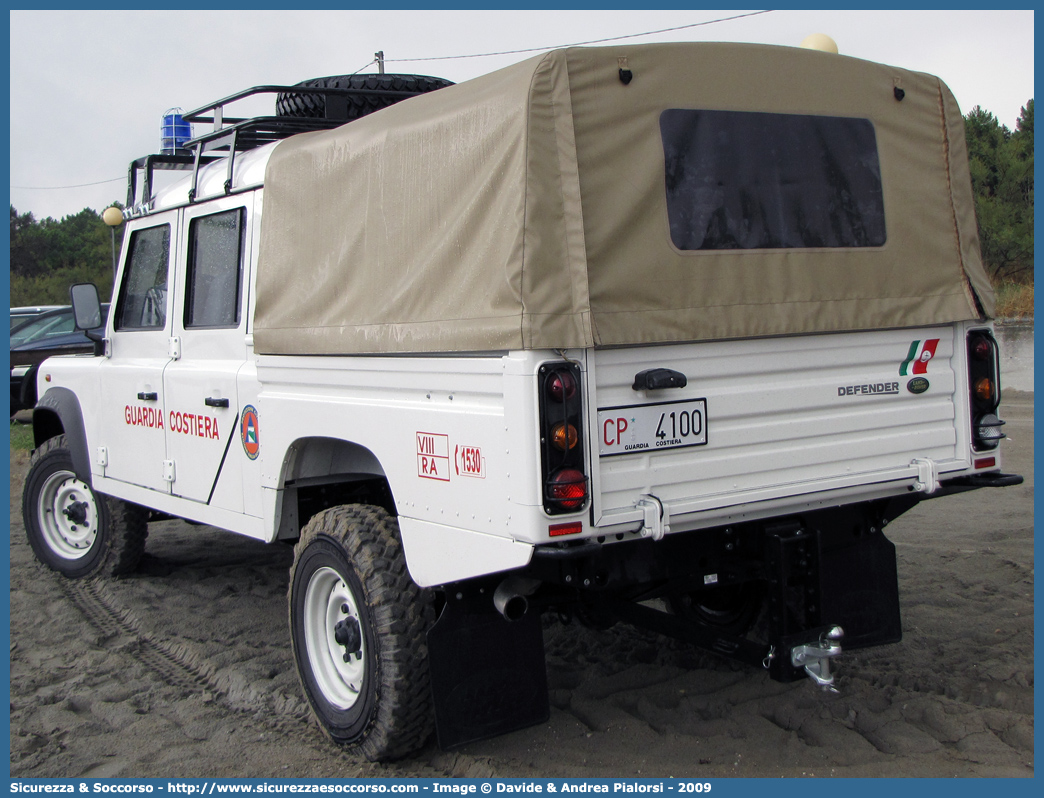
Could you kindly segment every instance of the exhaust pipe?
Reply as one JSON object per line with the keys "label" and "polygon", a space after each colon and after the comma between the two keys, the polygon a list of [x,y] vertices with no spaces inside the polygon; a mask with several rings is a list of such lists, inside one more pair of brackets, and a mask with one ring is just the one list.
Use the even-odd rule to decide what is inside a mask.
{"label": "exhaust pipe", "polygon": [[495,590],[493,597],[494,606],[501,615],[508,621],[516,621],[522,618],[528,610],[528,601],[527,596],[532,595],[541,584],[540,580],[524,578],[517,576],[511,576],[502,581]]}

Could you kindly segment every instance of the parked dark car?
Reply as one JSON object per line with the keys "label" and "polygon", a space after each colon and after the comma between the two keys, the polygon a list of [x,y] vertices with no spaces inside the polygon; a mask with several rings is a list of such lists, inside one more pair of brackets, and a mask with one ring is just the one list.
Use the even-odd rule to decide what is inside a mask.
{"label": "parked dark car", "polygon": [[24,323],[28,320],[46,312],[60,309],[64,306],[58,305],[49,305],[47,306],[29,306],[11,307],[10,312],[11,321],[10,328],[12,331],[17,326]]}
{"label": "parked dark car", "polygon": [[[93,353],[95,344],[88,339],[84,331],[76,331],[71,306],[59,306],[54,309],[29,318],[12,328],[10,335],[11,395],[11,414],[32,406],[31,402],[23,400],[23,386],[24,378],[31,368],[51,356],[65,354]],[[102,323],[104,324],[108,310],[108,304],[102,304]]]}

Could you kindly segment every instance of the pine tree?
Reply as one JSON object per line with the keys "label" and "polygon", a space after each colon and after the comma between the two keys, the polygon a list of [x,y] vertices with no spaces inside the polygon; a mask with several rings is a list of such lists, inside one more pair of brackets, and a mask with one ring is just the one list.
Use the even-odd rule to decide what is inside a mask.
{"label": "pine tree", "polygon": [[1023,108],[1014,133],[999,123],[994,115],[976,106],[965,116],[965,125],[982,256],[987,270],[994,282],[1032,282],[1033,261],[1033,99]]}

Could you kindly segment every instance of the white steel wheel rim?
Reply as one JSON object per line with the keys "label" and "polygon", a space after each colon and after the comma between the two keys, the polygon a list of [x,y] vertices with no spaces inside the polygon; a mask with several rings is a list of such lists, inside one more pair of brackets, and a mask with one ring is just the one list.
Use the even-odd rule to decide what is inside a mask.
{"label": "white steel wheel rim", "polygon": [[97,503],[91,489],[71,472],[63,470],[54,473],[47,477],[39,494],[38,515],[42,537],[48,548],[62,559],[75,560],[82,558],[93,547],[99,532],[99,520]]}
{"label": "white steel wheel rim", "polygon": [[[357,601],[347,583],[337,571],[328,567],[321,567],[312,574],[305,591],[303,620],[305,647],[311,671],[320,690],[328,702],[339,710],[346,710],[354,706],[360,696],[364,680],[366,656],[364,635]],[[360,624],[360,646],[358,654],[351,653],[345,662],[346,648],[335,639],[335,628],[338,622],[351,618]]]}

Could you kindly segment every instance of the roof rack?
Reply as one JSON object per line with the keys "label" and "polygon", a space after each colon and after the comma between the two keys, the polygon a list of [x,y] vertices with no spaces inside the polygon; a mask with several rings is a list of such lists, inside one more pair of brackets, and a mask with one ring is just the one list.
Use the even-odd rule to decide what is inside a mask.
{"label": "roof rack", "polygon": [[[226,156],[227,164],[224,193],[231,193],[236,152],[245,151],[304,132],[329,129],[342,125],[349,121],[349,96],[379,95],[383,97],[400,95],[403,100],[421,92],[380,89],[310,87],[306,86],[262,85],[244,90],[182,115],[184,122],[213,125],[211,130],[184,143],[178,152],[147,155],[130,162],[128,178],[127,211],[130,216],[144,215],[151,211],[154,200],[154,171],[192,171],[192,179],[188,197],[190,204],[196,200],[199,167]],[[323,117],[266,116],[246,117],[226,116],[226,106],[253,96],[281,93],[310,94],[322,95],[325,100]],[[140,201],[137,195],[138,173],[142,173]]]}

